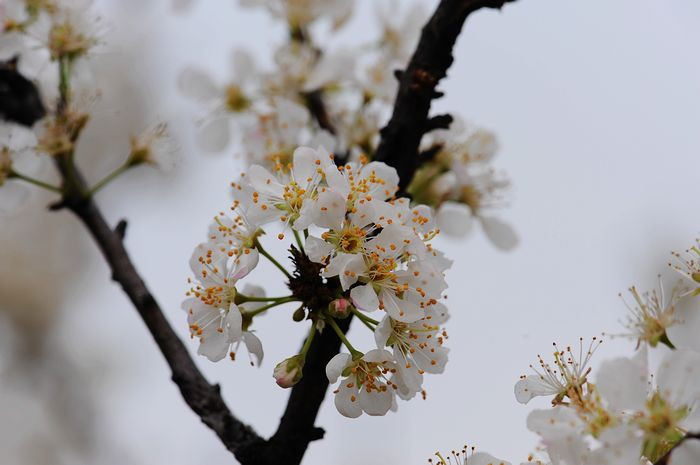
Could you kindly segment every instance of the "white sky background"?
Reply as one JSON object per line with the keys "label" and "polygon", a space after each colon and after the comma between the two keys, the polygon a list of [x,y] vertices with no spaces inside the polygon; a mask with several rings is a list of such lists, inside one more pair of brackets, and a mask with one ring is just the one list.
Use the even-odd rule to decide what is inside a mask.
{"label": "white sky background", "polygon": [[[305,459],[307,464],[422,463],[434,452],[470,444],[516,463],[534,449],[536,438],[525,430],[525,417],[532,407],[516,404],[512,387],[538,353],[549,354],[553,340],[566,344],[607,332],[619,332],[624,309],[616,294],[634,283],[648,289],[665,269],[669,251],[683,249],[700,229],[696,189],[700,164],[700,62],[698,58],[700,4],[692,0],[522,0],[499,11],[479,12],[469,19],[455,51],[456,61],[442,87],[447,96],[435,103],[434,112],[454,112],[497,133],[502,147],[496,164],[508,172],[514,183],[512,206],[502,214],[519,232],[522,244],[512,253],[499,253],[478,233],[467,241],[440,240],[440,245],[456,262],[448,274],[450,358],[445,375],[426,377],[428,401],[400,402],[398,413],[379,418],[345,419],[336,412],[329,394],[316,424],[326,429],[326,439],[312,444]],[[134,57],[133,66],[119,72],[132,74],[149,95],[144,105],[155,113],[176,119],[174,126],[181,132],[182,159],[176,171],[168,175],[143,172],[125,176],[97,196],[111,221],[128,217],[127,245],[141,272],[183,338],[188,336],[184,313],[180,309],[192,246],[202,240],[210,217],[227,204],[227,183],[236,177],[241,164],[229,154],[205,155],[192,144],[194,109],[175,91],[175,75],[187,63],[199,64],[226,78],[232,46],[245,46],[266,64],[284,29],[259,12],[241,11],[233,1],[200,1],[190,13],[174,17],[164,3],[144,8],[141,1],[104,2],[116,12],[104,15],[121,42],[110,45],[110,53]],[[101,452],[101,463],[120,463],[186,465],[230,463],[230,454],[184,404],[154,343],[120,290],[107,282],[110,275],[93,250],[88,276],[78,287],[61,327],[72,358],[93,374],[92,388],[110,448]],[[255,323],[265,346],[266,359],[261,369],[251,368],[245,362],[212,364],[203,358],[196,359],[209,378],[219,382],[232,410],[264,436],[274,431],[289,394],[276,386],[270,374],[276,362],[296,352],[306,329],[291,322],[291,311],[276,310]],[[375,30],[370,2],[359,2],[358,16],[342,35],[346,41],[368,41]],[[263,263],[247,280],[264,284],[271,295],[284,291],[276,270]],[[634,344],[619,340],[604,343],[594,362],[633,350]],[[370,345],[368,334],[357,324],[351,336]]]}

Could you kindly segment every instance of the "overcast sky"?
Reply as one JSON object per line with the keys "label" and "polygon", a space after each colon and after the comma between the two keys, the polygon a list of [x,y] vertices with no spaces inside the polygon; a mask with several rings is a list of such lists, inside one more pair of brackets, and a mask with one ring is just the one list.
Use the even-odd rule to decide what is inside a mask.
{"label": "overcast sky", "polygon": [[[697,182],[700,165],[700,63],[698,56],[700,4],[692,0],[522,0],[499,11],[482,11],[469,18],[455,52],[456,61],[442,87],[447,96],[434,104],[436,112],[453,112],[498,134],[501,149],[496,162],[513,179],[512,205],[502,214],[517,230],[522,242],[513,253],[498,252],[478,233],[466,241],[439,240],[439,244],[455,262],[448,274],[450,358],[445,375],[426,377],[427,399],[400,403],[398,412],[379,418],[346,419],[336,412],[330,395],[316,423],[327,430],[326,439],[312,444],[304,461],[310,465],[401,464],[423,463],[436,449],[447,450],[469,444],[516,463],[524,459],[536,446],[536,437],[525,430],[525,416],[532,409],[515,403],[513,385],[539,353],[550,354],[552,341],[568,344],[606,332],[620,332],[624,308],[616,295],[633,283],[644,289],[654,285],[657,272],[665,272],[669,251],[685,248],[700,230],[697,214]],[[179,307],[188,273],[187,262],[194,244],[202,240],[209,218],[227,203],[226,187],[242,167],[232,154],[204,155],[192,144],[192,108],[175,91],[175,74],[187,63],[198,63],[224,78],[233,46],[244,46],[265,62],[284,31],[261,13],[242,12],[233,1],[199,2],[190,13],[174,17],[163,2],[144,9],[140,1],[108,2],[116,12],[105,15],[117,40],[108,55],[128,57],[131,66],[120,70],[149,94],[141,107],[174,120],[184,156],[172,174],[134,173],[104,190],[98,198],[112,221],[126,216],[130,221],[126,244],[178,333],[187,338],[186,318]],[[206,465],[231,462],[229,454],[183,403],[149,334],[92,250],[89,272],[75,292],[61,325],[70,356],[82,365],[101,367],[92,385],[104,431],[135,464]],[[240,363],[197,361],[210,379],[222,383],[222,391],[233,411],[264,435],[273,433],[289,393],[278,388],[270,375],[276,362],[296,352],[306,329],[282,310],[260,319],[259,331],[267,356],[260,370]],[[343,34],[347,41],[369,36],[374,29],[373,10],[362,0],[357,17]],[[283,291],[282,283],[270,278],[276,271],[263,263],[248,279],[264,283],[271,295]],[[601,346],[594,363],[635,349],[628,341],[612,340]],[[357,326],[351,336],[370,345],[369,335]],[[120,460],[105,448],[103,463]],[[111,162],[94,165],[96,174]],[[437,2],[423,1],[428,10]]]}

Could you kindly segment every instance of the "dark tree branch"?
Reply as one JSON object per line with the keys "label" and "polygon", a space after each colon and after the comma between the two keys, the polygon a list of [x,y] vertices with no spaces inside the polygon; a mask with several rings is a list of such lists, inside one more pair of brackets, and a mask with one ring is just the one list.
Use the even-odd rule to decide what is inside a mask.
{"label": "dark tree branch", "polygon": [[[205,424],[216,433],[226,448],[245,465],[276,465],[282,463],[292,465],[300,463],[310,442],[323,437],[325,431],[313,425],[328,387],[324,366],[340,350],[340,341],[334,332],[325,331],[314,340],[307,355],[303,378],[291,391],[288,403],[277,430],[269,440],[265,440],[232,414],[221,396],[218,385],[209,384],[168,322],[158,304],[134,266],[123,244],[126,222],[121,222],[112,230],[92,198],[85,197],[86,186],[78,169],[67,159],[56,163],[64,180],[65,191],[62,200],[50,206],[52,210],[69,209],[81,220],[99,247],[112,272],[112,278],[119,283],[139,313],[171,369],[173,379],[186,402]],[[468,15],[482,7],[499,8],[511,0],[442,0],[430,20],[423,29],[419,43],[406,70],[395,73],[400,83],[392,117],[381,133],[381,142],[375,158],[397,168],[403,188],[408,185],[419,162],[418,150],[421,138],[426,131],[449,126],[451,119],[447,114],[428,119],[431,100],[442,95],[434,89],[453,61],[452,49]],[[307,93],[309,107],[320,127],[335,133],[320,92]],[[66,93],[64,88],[63,97],[58,106],[59,114],[66,109]],[[348,330],[351,318],[337,322],[343,331]]]}
{"label": "dark tree branch", "polygon": [[[443,95],[435,90],[440,80],[444,78],[453,61],[452,51],[465,21],[470,14],[482,8],[500,8],[507,3],[516,0],[441,0],[433,15],[424,27],[417,47],[405,71],[399,71],[395,73],[399,81],[399,87],[391,119],[381,131],[381,141],[374,159],[389,164],[397,169],[400,179],[400,190],[405,189],[412,179],[418,164],[418,152],[422,136],[428,131],[435,128],[435,121],[429,120],[428,116],[432,100]],[[443,115],[441,122],[446,122]]]}
{"label": "dark tree branch", "polygon": [[207,426],[215,432],[227,449],[237,456],[244,447],[261,439],[252,429],[234,416],[225,403],[220,393],[219,386],[210,384],[201,373],[182,342],[171,327],[158,304],[134,266],[122,241],[126,226],[124,219],[112,230],[93,200],[85,197],[80,193],[85,187],[82,176],[72,164],[58,163],[59,169],[64,180],[71,179],[73,183],[78,182],[78,186],[66,184],[66,191],[60,206],[73,212],[87,228],[100,249],[112,273],[112,279],[120,284],[143,320],[171,369],[172,379],[179,389],[185,401]]}
{"label": "dark tree branch", "polygon": [[309,110],[317,122],[319,127],[329,132],[334,135],[337,133],[336,129],[331,120],[326,108],[323,98],[323,91],[319,89],[305,94],[304,95],[306,99]]}

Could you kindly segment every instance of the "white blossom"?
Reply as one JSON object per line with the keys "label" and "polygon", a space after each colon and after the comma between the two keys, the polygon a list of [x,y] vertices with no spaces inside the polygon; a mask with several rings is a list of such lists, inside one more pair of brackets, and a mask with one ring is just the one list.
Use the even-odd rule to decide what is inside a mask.
{"label": "white blossom", "polygon": [[336,355],[329,362],[326,368],[326,373],[330,383],[334,383],[342,376],[338,388],[334,391],[336,407],[341,414],[350,418],[359,417],[363,412],[369,415],[384,415],[391,409],[394,398],[396,386],[389,378],[396,370],[396,364],[390,352],[378,349],[373,349],[355,360],[350,354],[342,353]]}
{"label": "white blossom", "polygon": [[200,341],[198,353],[213,361],[219,361],[228,354],[233,358],[232,345],[244,339],[242,311],[235,303],[237,282],[251,272],[258,263],[258,252],[254,249],[232,259],[208,244],[200,244],[195,250],[190,261],[190,266],[194,274],[194,280],[187,299],[182,304],[183,309],[187,311],[190,330],[193,337],[198,337]]}

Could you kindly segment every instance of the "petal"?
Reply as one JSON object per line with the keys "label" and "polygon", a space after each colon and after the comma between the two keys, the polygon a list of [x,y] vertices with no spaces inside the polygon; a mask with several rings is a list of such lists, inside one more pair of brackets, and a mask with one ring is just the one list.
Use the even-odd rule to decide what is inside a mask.
{"label": "petal", "polygon": [[228,342],[231,343],[238,341],[242,336],[243,332],[242,327],[242,316],[240,311],[236,304],[231,303],[223,322],[227,331]]}
{"label": "petal", "polygon": [[315,220],[315,224],[320,227],[337,230],[341,228],[346,212],[346,203],[345,198],[339,192],[328,189],[319,193],[316,206],[320,213]]}
{"label": "petal", "polygon": [[200,344],[198,350],[198,354],[204,356],[214,363],[221,360],[227,355],[230,345],[226,335],[215,328],[209,331],[206,331],[200,340]]}
{"label": "petal", "polygon": [[370,162],[361,169],[360,178],[376,179],[376,182],[370,182],[370,194],[380,200],[386,200],[392,197],[396,192],[398,188],[399,178],[396,169],[382,162]]}
{"label": "petal", "polygon": [[249,353],[254,356],[255,360],[254,363],[258,366],[260,366],[263,360],[264,354],[262,342],[260,340],[255,334],[249,331],[245,331],[243,334],[243,340]]}
{"label": "petal", "polygon": [[319,159],[319,154],[313,148],[301,146],[296,149],[293,154],[293,172],[294,178],[299,184],[304,185],[311,179],[316,178],[318,175],[316,171],[318,167],[315,162]]}
{"label": "petal", "polygon": [[230,278],[229,284],[232,285],[237,281],[248,275],[257,265],[259,261],[259,254],[257,249],[246,249],[246,253],[241,254],[235,261],[235,268]]}
{"label": "petal", "polygon": [[521,379],[515,385],[514,391],[516,399],[519,403],[527,404],[533,397],[554,395],[558,394],[558,390],[546,383],[544,381],[540,375],[531,375]]}
{"label": "petal", "polygon": [[426,351],[426,357],[414,357],[418,366],[427,373],[436,374],[444,373],[444,369],[448,360],[449,349],[439,345],[431,348],[429,351]]}
{"label": "petal", "polygon": [[477,452],[470,457],[467,463],[470,465],[511,465],[510,463],[483,452]]}
{"label": "petal", "polygon": [[218,88],[207,73],[199,68],[191,67],[187,67],[181,71],[177,79],[177,87],[184,96],[197,100],[208,101],[216,99],[220,96],[220,92]]}
{"label": "petal", "polygon": [[365,271],[365,265],[363,257],[360,255],[354,255],[346,254],[350,256],[350,259],[345,262],[345,265],[340,274],[339,273],[342,288],[345,290],[349,289],[357,280],[360,275]]}
{"label": "petal", "polygon": [[468,206],[457,202],[447,201],[442,204],[439,208],[436,215],[436,221],[440,230],[449,236],[456,237],[463,237],[468,235],[473,229],[474,222],[471,211]]}
{"label": "petal", "polygon": [[603,397],[614,411],[620,412],[624,410],[643,410],[647,395],[647,378],[646,369],[633,359],[625,358],[619,358],[604,362],[598,371],[596,386]]}
{"label": "petal", "polygon": [[352,383],[352,387],[347,387],[351,382],[350,378],[344,378],[341,382],[335,395],[334,403],[338,411],[344,416],[350,418],[358,418],[362,413],[362,409],[358,397],[358,388],[355,383]]}
{"label": "petal", "polygon": [[374,334],[376,344],[378,348],[383,349],[386,345],[387,342],[393,331],[391,319],[387,314],[380,322],[375,329]]}
{"label": "petal", "polygon": [[228,146],[230,138],[230,122],[228,117],[224,116],[219,116],[205,122],[198,132],[197,137],[197,143],[205,151],[214,153],[223,151]]}
{"label": "petal", "polygon": [[374,290],[371,284],[367,284],[359,286],[353,288],[350,293],[350,297],[356,307],[360,310],[370,312],[374,311],[378,308],[379,304],[376,292]]}
{"label": "petal", "polygon": [[331,384],[335,383],[340,376],[345,367],[350,363],[352,359],[350,355],[346,353],[339,353],[334,356],[328,363],[326,367],[326,374],[328,379]]}
{"label": "petal", "polygon": [[323,263],[327,257],[331,254],[334,249],[333,245],[319,238],[312,236],[308,236],[305,240],[304,244],[306,253],[311,260],[317,263]]}
{"label": "petal", "polygon": [[658,388],[662,395],[676,407],[691,406],[700,399],[700,353],[687,350],[677,350],[668,353],[663,359],[661,363],[656,377]]}
{"label": "petal", "polygon": [[377,363],[385,363],[394,361],[393,355],[389,351],[382,349],[372,349],[363,355],[362,359],[368,362]]}
{"label": "petal", "polygon": [[373,390],[369,393],[364,389],[359,392],[359,402],[362,410],[366,413],[372,416],[383,416],[389,411],[392,405],[393,395],[393,390],[389,388],[388,390],[382,391]]}
{"label": "petal", "polygon": [[399,299],[394,292],[382,289],[379,294],[379,300],[381,304],[383,304],[384,309],[393,319],[403,322],[410,323],[420,320],[425,314],[418,304],[407,299]]}
{"label": "petal", "polygon": [[577,415],[576,410],[566,407],[559,406],[549,409],[540,409],[532,411],[527,418],[527,429],[538,434],[545,439],[551,439],[567,437],[573,434],[578,434],[582,429],[584,425]]}
{"label": "petal", "polygon": [[517,235],[510,225],[507,224],[496,218],[490,217],[480,217],[482,226],[486,235],[493,244],[493,245],[502,250],[510,250],[517,246],[518,242],[518,238]]}
{"label": "petal", "polygon": [[259,165],[251,165],[248,170],[248,179],[253,189],[260,194],[280,199],[283,199],[284,188],[272,173],[265,168]]}
{"label": "petal", "polygon": [[30,191],[28,187],[12,181],[6,181],[0,188],[0,214],[5,215],[15,214],[19,208],[29,199]]}

